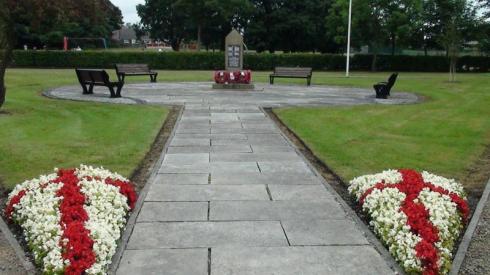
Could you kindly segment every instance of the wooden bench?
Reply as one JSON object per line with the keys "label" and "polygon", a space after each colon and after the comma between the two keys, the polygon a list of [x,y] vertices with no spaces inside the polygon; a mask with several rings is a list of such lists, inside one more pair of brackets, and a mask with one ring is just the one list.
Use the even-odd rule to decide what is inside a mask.
{"label": "wooden bench", "polygon": [[[93,86],[103,86],[108,87],[112,98],[121,97],[121,90],[124,84],[124,83],[120,81],[116,82],[112,82],[109,80],[109,76],[105,70],[91,69],[76,69],[76,72],[79,82],[83,89],[83,94],[93,94]],[[116,88],[116,90],[113,89]]]}
{"label": "wooden bench", "polygon": [[270,75],[270,84],[273,85],[274,83],[274,78],[306,78],[307,80],[307,85],[309,86],[311,85],[312,69],[313,68],[307,67],[275,67],[273,74]]}
{"label": "wooden bench", "polygon": [[119,81],[124,82],[126,76],[134,76],[149,75],[150,77],[151,82],[156,82],[157,80],[156,79],[158,75],[158,73],[151,70],[147,64],[116,64],[115,67],[117,75],[119,79]]}
{"label": "wooden bench", "polygon": [[373,87],[375,90],[376,94],[376,98],[383,99],[387,99],[387,98],[390,94],[390,92],[396,81],[398,76],[398,73],[393,73],[389,78],[387,82],[380,82],[374,85]]}

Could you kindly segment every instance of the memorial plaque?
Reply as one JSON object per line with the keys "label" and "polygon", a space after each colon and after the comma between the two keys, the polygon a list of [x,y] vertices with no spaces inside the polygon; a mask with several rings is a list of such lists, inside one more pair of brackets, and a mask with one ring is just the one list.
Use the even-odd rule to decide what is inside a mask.
{"label": "memorial plaque", "polygon": [[227,71],[229,70],[233,71],[234,70],[243,70],[243,38],[241,34],[234,29],[226,36],[225,42],[226,48],[225,46],[226,51],[225,58],[225,66]]}

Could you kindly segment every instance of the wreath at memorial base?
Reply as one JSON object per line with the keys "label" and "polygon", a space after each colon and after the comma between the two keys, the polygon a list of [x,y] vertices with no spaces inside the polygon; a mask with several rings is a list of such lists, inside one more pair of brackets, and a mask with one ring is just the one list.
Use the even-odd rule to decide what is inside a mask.
{"label": "wreath at memorial base", "polygon": [[251,80],[251,71],[249,70],[240,70],[238,71],[215,71],[214,75],[214,79],[217,84],[250,84]]}

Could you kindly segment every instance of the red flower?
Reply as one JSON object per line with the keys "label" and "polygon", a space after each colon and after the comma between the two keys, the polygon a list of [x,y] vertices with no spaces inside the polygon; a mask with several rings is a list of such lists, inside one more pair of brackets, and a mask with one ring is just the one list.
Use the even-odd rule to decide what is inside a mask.
{"label": "red flower", "polygon": [[402,174],[402,182],[395,184],[387,184],[383,181],[368,189],[361,197],[359,201],[362,206],[367,196],[368,196],[376,189],[383,190],[386,188],[397,188],[400,192],[404,193],[406,197],[400,209],[407,217],[407,223],[410,227],[411,232],[417,235],[422,239],[415,247],[417,257],[421,260],[424,270],[423,274],[438,274],[439,268],[437,263],[439,257],[435,243],[439,241],[439,231],[430,221],[429,213],[423,204],[415,201],[418,197],[423,189],[427,188],[433,192],[439,193],[443,195],[448,195],[452,201],[456,204],[465,223],[469,215],[469,207],[467,201],[456,194],[448,191],[441,187],[429,183],[425,183],[421,174],[413,170],[402,169],[398,171]]}

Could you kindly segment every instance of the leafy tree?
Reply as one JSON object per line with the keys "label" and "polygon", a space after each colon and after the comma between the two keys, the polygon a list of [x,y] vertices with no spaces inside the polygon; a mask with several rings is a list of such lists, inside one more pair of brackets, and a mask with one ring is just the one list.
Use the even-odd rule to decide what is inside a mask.
{"label": "leafy tree", "polygon": [[10,12],[10,7],[6,0],[0,0],[0,108],[2,107],[5,101],[6,93],[5,79],[5,75],[6,69],[10,62],[12,57],[12,50],[14,46],[15,40],[13,29],[13,23],[12,18]]}
{"label": "leafy tree", "polygon": [[440,33],[438,37],[441,44],[446,49],[450,62],[450,66],[449,70],[450,76],[450,81],[454,81],[455,79],[457,61],[459,53],[465,41],[469,41],[474,33],[478,25],[477,11],[474,5],[470,1],[464,0],[433,0],[437,12],[436,17],[440,25]]}
{"label": "leafy tree", "polygon": [[20,1],[8,0],[12,5],[11,15],[13,19],[15,31],[18,38],[17,43],[17,47],[21,47],[25,44],[40,47],[44,45],[53,46],[61,46],[63,36],[78,37],[109,37],[114,29],[118,29],[122,23],[122,16],[121,11],[108,0],[92,0],[88,1],[66,0],[24,0]]}
{"label": "leafy tree", "polygon": [[145,0],[145,4],[139,4],[137,7],[138,14],[141,19],[141,23],[144,27],[149,29],[151,37],[164,41],[170,44],[173,50],[178,51],[182,41],[188,34],[189,27],[186,23],[188,19],[187,13],[183,10],[179,8],[175,1],[171,0]]}

